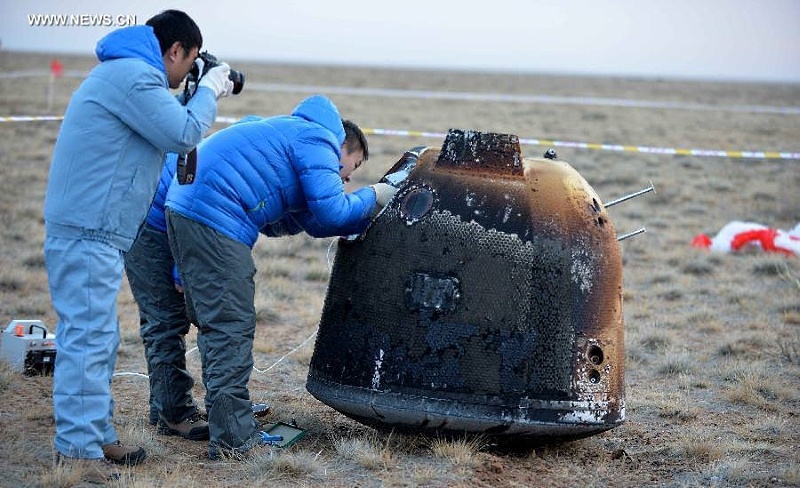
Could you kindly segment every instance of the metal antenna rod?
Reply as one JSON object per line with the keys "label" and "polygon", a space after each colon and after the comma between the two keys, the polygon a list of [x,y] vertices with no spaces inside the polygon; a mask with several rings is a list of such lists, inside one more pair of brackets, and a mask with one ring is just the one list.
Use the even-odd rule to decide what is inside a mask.
{"label": "metal antenna rod", "polygon": [[607,208],[630,199],[652,191],[655,193],[655,189],[651,180],[649,187],[631,194],[621,197],[610,202],[605,203],[604,206]]}
{"label": "metal antenna rod", "polygon": [[617,240],[620,241],[624,240],[639,234],[646,233],[646,228],[643,227],[641,228],[623,235],[617,237]]}

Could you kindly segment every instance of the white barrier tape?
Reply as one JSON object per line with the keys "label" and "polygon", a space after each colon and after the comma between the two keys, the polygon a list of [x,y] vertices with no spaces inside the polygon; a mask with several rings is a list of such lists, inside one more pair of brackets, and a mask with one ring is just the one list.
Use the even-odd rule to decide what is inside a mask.
{"label": "white barrier tape", "polygon": [[[720,157],[744,159],[771,159],[800,160],[800,152],[752,151],[739,151],[696,149],[623,145],[617,145],[593,143],[525,138],[519,138],[520,145],[564,147],[572,148],[621,152],[707,157]],[[366,134],[434,138],[443,140],[446,136],[445,133],[384,129],[377,129],[361,128]]]}
{"label": "white barrier tape", "polygon": [[[761,105],[712,105],[708,104],[595,97],[511,94],[464,92],[454,92],[358,87],[347,87],[247,82],[248,90],[270,92],[280,92],[314,94],[319,93],[359,96],[369,96],[393,98],[410,98],[515,103],[528,103],[639,108],[676,109],[727,112],[778,114],[789,115],[800,115],[800,107],[789,107]],[[5,73],[0,73],[0,79],[11,78],[50,76],[51,72],[42,70],[31,70]],[[86,76],[88,72],[72,71],[64,71],[62,77],[81,78]]]}
{"label": "white barrier tape", "polygon": [[13,122],[20,122],[43,121],[59,121],[63,120],[63,116],[51,116],[14,116],[0,117],[0,123]]}
{"label": "white barrier tape", "polygon": [[[763,159],[800,160],[800,152],[754,151],[739,151],[708,149],[694,149],[646,146],[620,145],[527,138],[519,138],[520,145],[563,147],[581,149],[668,155],[746,159]],[[443,140],[447,133],[391,129],[367,128],[362,127],[363,133],[374,135],[432,138]],[[7,117],[0,117],[0,122],[58,121],[63,120],[63,116],[11,116]],[[221,116],[216,118],[216,123],[232,124],[240,119],[236,117],[225,117]]]}
{"label": "white barrier tape", "polygon": [[[27,71],[18,71],[14,72],[0,73],[0,79],[14,79],[32,77],[47,77],[54,73],[50,71],[40,70],[29,70]],[[86,72],[70,70],[64,70],[60,76],[70,78],[84,78],[88,73]]]}
{"label": "white barrier tape", "polygon": [[739,151],[658,147],[642,146],[616,145],[593,143],[528,139],[520,139],[520,144],[543,146],[566,147],[583,149],[654,154],[707,157],[715,157],[745,159],[771,159],[800,160],[800,153],[768,151]]}

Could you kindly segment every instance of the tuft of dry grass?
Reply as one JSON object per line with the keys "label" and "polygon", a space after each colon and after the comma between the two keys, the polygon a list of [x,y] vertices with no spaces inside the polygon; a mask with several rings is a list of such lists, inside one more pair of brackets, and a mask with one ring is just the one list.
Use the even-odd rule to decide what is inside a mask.
{"label": "tuft of dry grass", "polygon": [[702,413],[702,409],[693,403],[691,397],[685,393],[679,392],[675,393],[669,392],[657,406],[659,409],[659,416],[670,419],[675,419],[679,421],[684,422],[697,419]]}
{"label": "tuft of dry grass", "polygon": [[389,442],[381,439],[377,436],[374,435],[361,438],[338,438],[334,440],[334,446],[336,453],[344,459],[351,461],[362,467],[372,471],[390,469],[396,465],[397,456],[390,447]]}
{"label": "tuft of dry grass", "polygon": [[244,463],[249,482],[259,484],[279,482],[284,483],[289,483],[302,480],[306,483],[321,482],[325,480],[328,467],[318,454],[303,451],[287,450],[273,450],[261,448],[253,448],[259,452],[252,453]]}
{"label": "tuft of dry grass", "polygon": [[664,376],[691,375],[696,371],[698,360],[691,352],[681,351],[667,350],[661,358],[659,362],[660,364],[657,368],[657,372]]}
{"label": "tuft of dry grass", "polygon": [[792,330],[782,335],[778,341],[778,347],[781,357],[783,358],[791,364],[800,365],[800,331],[796,330]]}
{"label": "tuft of dry grass", "polygon": [[311,263],[306,269],[303,277],[305,281],[318,282],[327,284],[328,280],[330,276],[330,269],[327,264],[323,263]]}
{"label": "tuft of dry grass", "polygon": [[729,382],[729,386],[725,393],[728,400],[735,404],[750,405],[763,410],[778,410],[776,403],[789,401],[793,402],[797,400],[797,394],[795,389],[786,387],[781,378],[776,376],[763,365],[741,364],[737,363],[725,373],[725,379]]}
{"label": "tuft of dry grass", "polygon": [[694,434],[690,434],[680,439],[676,447],[679,454],[692,462],[700,464],[706,464],[711,462],[718,461],[724,457],[726,453],[725,443],[715,438],[709,438]]}
{"label": "tuft of dry grass", "polygon": [[651,353],[662,353],[668,350],[673,344],[674,338],[674,334],[668,334],[662,331],[657,331],[642,337],[639,341],[639,345]]}
{"label": "tuft of dry grass", "polygon": [[474,466],[477,456],[489,443],[488,439],[483,436],[477,435],[478,436],[464,436],[452,438],[436,438],[430,441],[430,448],[433,455],[437,457],[445,460],[452,466],[458,468],[470,468]]}

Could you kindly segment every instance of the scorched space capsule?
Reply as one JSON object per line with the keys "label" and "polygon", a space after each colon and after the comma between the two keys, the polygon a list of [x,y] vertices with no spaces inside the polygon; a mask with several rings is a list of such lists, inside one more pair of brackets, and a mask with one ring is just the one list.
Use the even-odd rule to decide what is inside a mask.
{"label": "scorched space capsule", "polygon": [[522,157],[517,136],[450,129],[441,149],[422,147],[406,152],[384,178],[400,190],[362,235],[339,240],[306,385],[309,392],[323,403],[368,426],[407,432],[479,433],[502,439],[575,439],[618,427],[625,419],[622,278],[621,256],[614,227],[599,196],[573,167],[558,160]]}

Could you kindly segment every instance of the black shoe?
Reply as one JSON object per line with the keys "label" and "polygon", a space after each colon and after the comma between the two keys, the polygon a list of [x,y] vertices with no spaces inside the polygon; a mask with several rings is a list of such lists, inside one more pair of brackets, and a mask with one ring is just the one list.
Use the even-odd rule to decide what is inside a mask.
{"label": "black shoe", "polygon": [[264,403],[251,403],[251,409],[255,417],[264,417],[270,413],[270,408],[268,404]]}

